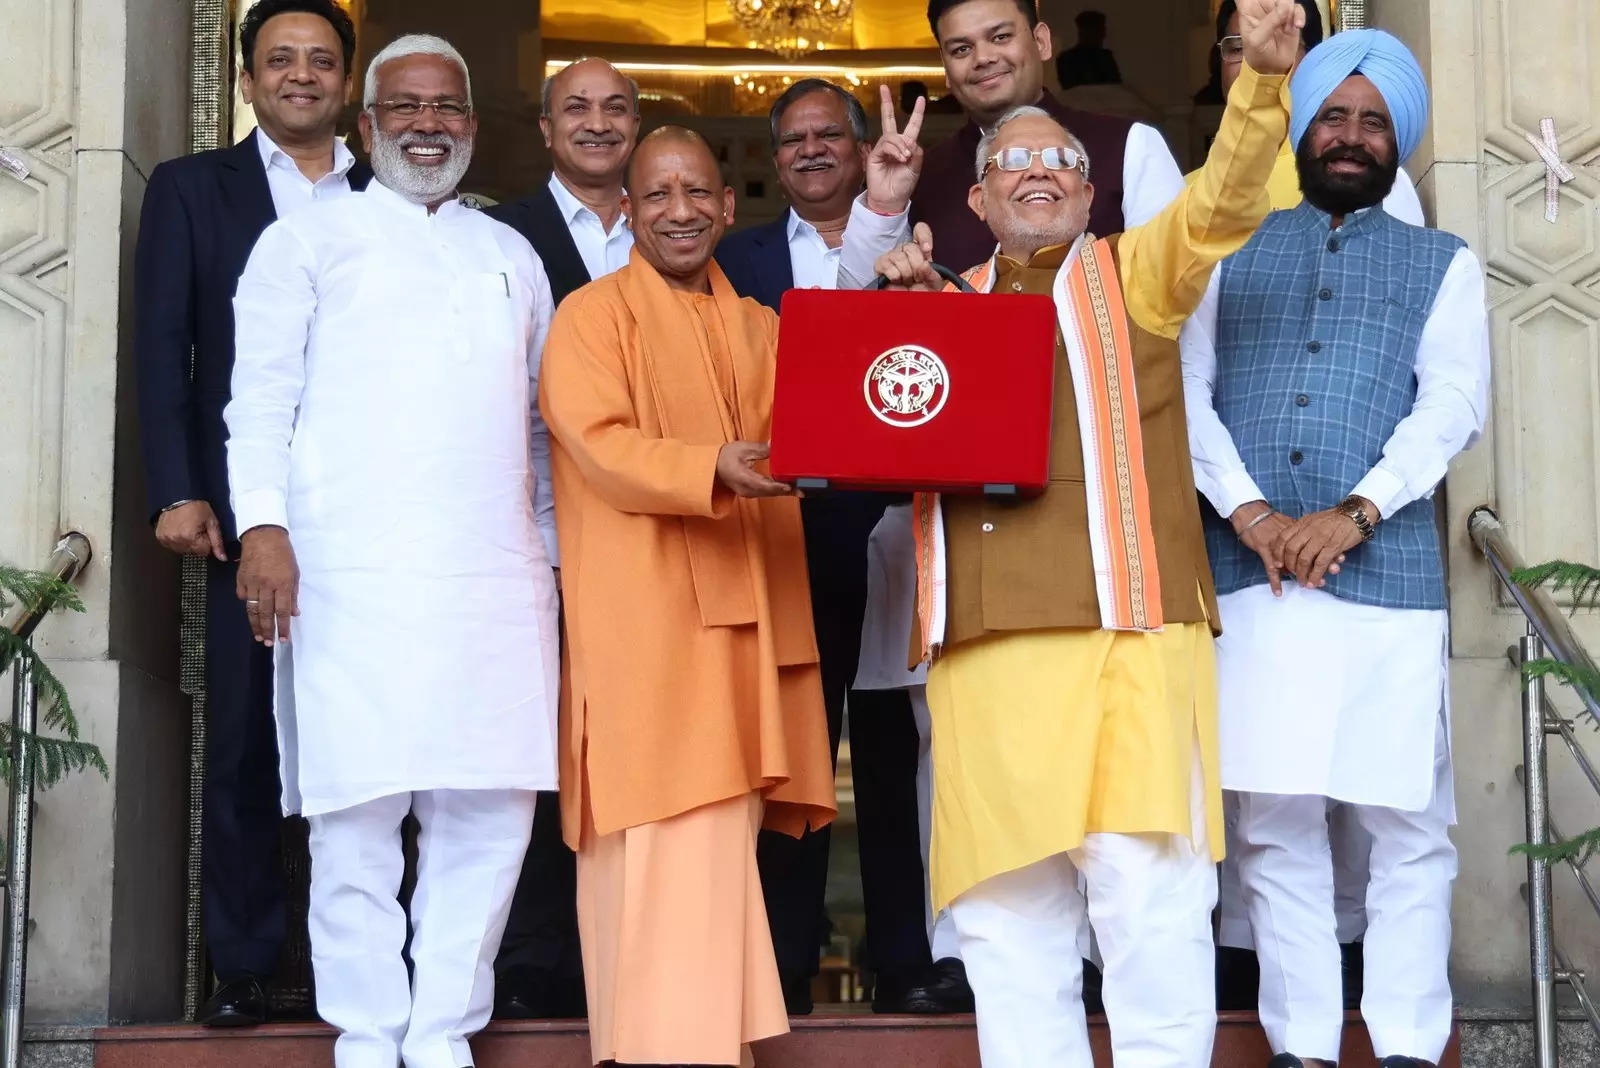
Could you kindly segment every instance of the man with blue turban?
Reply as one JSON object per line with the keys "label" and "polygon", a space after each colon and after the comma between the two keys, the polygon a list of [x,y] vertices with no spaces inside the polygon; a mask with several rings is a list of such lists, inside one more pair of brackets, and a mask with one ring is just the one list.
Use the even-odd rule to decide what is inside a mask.
{"label": "man with blue turban", "polygon": [[1223,636],[1217,641],[1222,783],[1238,801],[1237,847],[1240,881],[1261,966],[1260,1013],[1278,1068],[1336,1064],[1344,1024],[1327,813],[1333,803],[1346,804],[1372,837],[1362,1011],[1382,1068],[1424,1068],[1438,1062],[1450,1034],[1452,1005],[1447,973],[1450,892],[1458,864],[1447,830],[1454,818],[1446,702],[1446,591],[1432,496],[1452,457],[1479,437],[1488,408],[1489,351],[1485,289],[1478,261],[1457,236],[1404,223],[1379,208],[1425,129],[1429,98],[1421,69],[1401,41],[1379,30],[1340,33],[1309,52],[1293,77],[1290,131],[1303,203],[1271,215],[1244,248],[1221,264],[1183,339],[1184,384],[1196,485],[1216,510],[1205,518]]}

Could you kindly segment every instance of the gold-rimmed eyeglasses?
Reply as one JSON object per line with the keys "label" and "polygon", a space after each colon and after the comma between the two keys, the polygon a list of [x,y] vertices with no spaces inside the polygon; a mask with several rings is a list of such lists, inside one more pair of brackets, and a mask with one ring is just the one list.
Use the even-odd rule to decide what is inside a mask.
{"label": "gold-rimmed eyeglasses", "polygon": [[1241,61],[1244,54],[1243,38],[1239,35],[1231,35],[1218,40],[1217,47],[1223,61],[1231,63]]}
{"label": "gold-rimmed eyeglasses", "polygon": [[986,159],[982,177],[986,176],[991,167],[998,167],[1001,171],[1014,172],[1027,170],[1032,164],[1033,157],[1038,157],[1045,168],[1054,171],[1066,169],[1079,171],[1087,176],[1087,159],[1074,148],[1062,146],[1033,150],[1017,146],[1003,149]]}
{"label": "gold-rimmed eyeglasses", "polygon": [[454,100],[432,101],[404,100],[389,100],[376,102],[373,106],[401,119],[409,119],[417,117],[426,109],[432,109],[440,121],[453,122],[461,121],[471,113],[471,106]]}

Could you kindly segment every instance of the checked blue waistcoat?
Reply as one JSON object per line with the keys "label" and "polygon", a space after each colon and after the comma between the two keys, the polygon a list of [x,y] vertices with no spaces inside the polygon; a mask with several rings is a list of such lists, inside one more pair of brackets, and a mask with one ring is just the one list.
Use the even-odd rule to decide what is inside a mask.
{"label": "checked blue waistcoat", "polygon": [[[1380,460],[1385,442],[1412,408],[1416,397],[1415,358],[1421,334],[1447,269],[1463,242],[1451,234],[1406,225],[1377,208],[1348,217],[1338,230],[1329,230],[1330,216],[1303,202],[1297,209],[1270,214],[1249,243],[1222,264],[1216,340],[1217,366],[1214,403],[1250,474],[1274,508],[1293,518],[1337,505]],[[1436,609],[1445,606],[1445,581],[1432,500],[1425,497],[1406,505],[1379,523],[1374,539],[1351,550],[1339,574],[1328,576],[1327,591],[1356,603],[1393,608]],[[1261,559],[1237,538],[1226,520],[1205,508],[1206,539],[1219,596],[1267,581]]]}

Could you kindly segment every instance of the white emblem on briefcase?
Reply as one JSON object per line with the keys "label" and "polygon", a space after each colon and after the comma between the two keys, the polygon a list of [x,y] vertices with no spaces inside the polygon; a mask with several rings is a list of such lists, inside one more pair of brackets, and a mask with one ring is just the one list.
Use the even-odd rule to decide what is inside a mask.
{"label": "white emblem on briefcase", "polygon": [[868,367],[864,383],[866,404],[877,418],[894,427],[908,428],[924,424],[932,419],[942,410],[949,394],[949,378],[944,364],[936,354],[921,346],[901,345],[881,353]]}

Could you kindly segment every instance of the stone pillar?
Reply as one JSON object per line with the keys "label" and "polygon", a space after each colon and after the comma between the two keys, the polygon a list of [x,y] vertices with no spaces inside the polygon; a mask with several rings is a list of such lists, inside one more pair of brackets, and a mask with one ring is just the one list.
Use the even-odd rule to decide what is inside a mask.
{"label": "stone pillar", "polygon": [[0,0],[0,144],[16,149],[31,172],[22,181],[0,173],[0,423],[0,559],[28,567],[42,564],[59,531],[76,528],[90,536],[96,556],[83,581],[86,614],[53,616],[42,624],[36,641],[70,692],[87,739],[101,746],[111,770],[110,781],[82,773],[38,798],[28,996],[31,1021],[98,1023],[113,1019],[175,1018],[181,998],[185,704],[176,687],[175,567],[155,546],[144,512],[132,379],[129,267],[145,179],[157,161],[184,150],[188,110],[188,5],[152,0]]}
{"label": "stone pillar", "polygon": [[[1444,508],[1450,568],[1454,737],[1461,875],[1456,887],[1454,964],[1458,999],[1467,1006],[1527,1005],[1528,960],[1523,861],[1506,850],[1524,839],[1523,804],[1514,769],[1521,761],[1517,678],[1504,653],[1522,629],[1521,613],[1507,606],[1466,535],[1466,517],[1480,503],[1494,506],[1530,563],[1557,557],[1600,562],[1600,489],[1595,477],[1600,395],[1600,251],[1596,243],[1596,202],[1600,195],[1600,10],[1591,0],[1367,0],[1368,20],[1405,38],[1429,70],[1433,109],[1429,138],[1409,164],[1433,223],[1466,238],[1485,265],[1491,309],[1495,372],[1490,425],[1483,439],[1451,467]],[[1556,872],[1558,939],[1578,966],[1600,965],[1600,926],[1565,872]],[[1594,826],[1599,806],[1557,743],[1551,749],[1553,812],[1568,834]],[[1545,221],[1545,169],[1525,139],[1546,115],[1555,119],[1563,155],[1579,176],[1561,189],[1557,222]],[[1600,648],[1600,625],[1585,613],[1575,621],[1590,648]],[[1593,732],[1578,732],[1593,747]]]}

